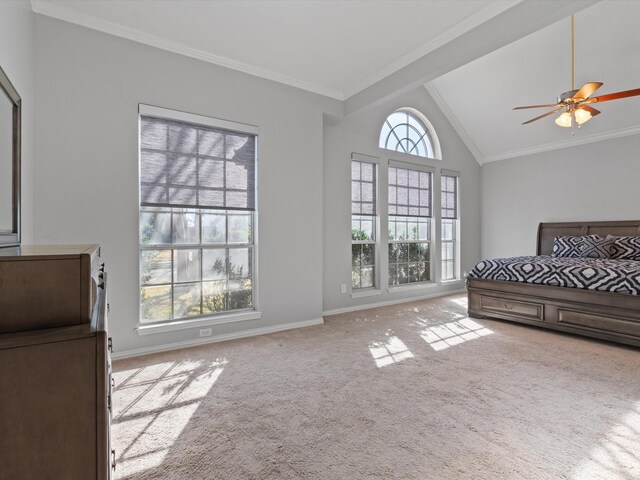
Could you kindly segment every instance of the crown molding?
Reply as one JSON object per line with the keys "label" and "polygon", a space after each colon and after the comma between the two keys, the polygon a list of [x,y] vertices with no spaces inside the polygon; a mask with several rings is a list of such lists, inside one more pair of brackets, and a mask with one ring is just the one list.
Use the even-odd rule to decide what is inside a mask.
{"label": "crown molding", "polygon": [[428,93],[442,112],[460,138],[471,153],[480,166],[483,164],[483,158],[482,154],[462,125],[458,120],[456,116],[438,90],[432,82],[428,82],[423,85]]}
{"label": "crown molding", "polygon": [[46,0],[30,0],[32,9],[35,13],[71,23],[161,49],[287,85],[338,100],[343,101],[438,48],[523,1],[523,0],[512,1],[496,0],[474,14],[466,18],[444,32],[431,41],[396,60],[344,91],[301,80],[287,75],[220,56],[133,28],[127,27],[92,16]]}
{"label": "crown molding", "polygon": [[491,162],[500,161],[515,158],[556,150],[573,147],[596,142],[640,134],[640,124],[578,138],[574,137],[569,139],[515,150],[496,155],[483,158],[482,163],[485,164]]}
{"label": "crown molding", "polygon": [[496,0],[482,9],[459,22],[426,44],[412,51],[396,60],[359,82],[348,88],[344,92],[344,100],[369,87],[408,65],[485,22],[522,2],[523,0],[510,1]]}
{"label": "crown molding", "polygon": [[301,80],[287,75],[247,64],[213,54],[167,39],[132,28],[123,26],[91,16],[45,0],[31,0],[31,7],[35,13],[71,23],[161,49],[245,73],[251,75],[287,85],[320,95],[343,101],[345,97],[341,91]]}

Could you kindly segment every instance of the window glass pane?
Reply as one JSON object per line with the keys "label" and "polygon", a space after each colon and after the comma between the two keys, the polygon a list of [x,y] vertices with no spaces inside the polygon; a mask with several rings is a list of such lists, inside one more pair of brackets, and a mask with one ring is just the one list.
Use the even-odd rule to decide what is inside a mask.
{"label": "window glass pane", "polygon": [[203,280],[225,280],[227,273],[226,250],[227,249],[222,248],[218,249],[202,249],[202,272]]}
{"label": "window glass pane", "polygon": [[229,271],[228,269],[229,279],[241,279],[251,277],[251,249],[247,248],[234,248],[228,250],[229,258]]}
{"label": "window glass pane", "polygon": [[191,282],[200,280],[200,250],[194,249],[190,249],[186,250],[174,250],[174,282]]}
{"label": "window glass pane", "polygon": [[362,245],[360,244],[354,244],[356,245],[352,245],[352,266],[355,267],[359,267],[361,264],[361,251]]}
{"label": "window glass pane", "polygon": [[420,276],[420,280],[421,282],[425,282],[430,280],[430,263],[426,262],[425,263],[421,263]]}
{"label": "window glass pane", "polygon": [[452,230],[452,223],[448,221],[443,221],[442,224],[442,239],[446,241],[447,240],[451,240],[453,239]]}
{"label": "window glass pane", "polygon": [[163,286],[145,287],[141,288],[141,319],[144,321],[156,321],[170,319],[172,318],[172,306],[171,285]]}
{"label": "window glass pane", "polygon": [[361,288],[360,275],[360,269],[355,267],[352,271],[352,287],[358,289],[356,288]]}
{"label": "window glass pane", "polygon": [[409,245],[406,243],[401,243],[399,244],[398,245],[398,262],[408,262],[409,260]]}
{"label": "window glass pane", "polygon": [[399,264],[397,268],[398,278],[398,283],[400,284],[404,284],[408,283],[408,264],[404,263],[403,264]]}
{"label": "window glass pane", "polygon": [[398,262],[398,257],[399,245],[401,244],[395,243],[390,243],[388,246],[389,260],[389,264],[396,263]]}
{"label": "window glass pane", "polygon": [[177,318],[196,316],[201,314],[201,310],[200,306],[201,300],[201,283],[192,283],[188,284],[174,285],[174,317]]}
{"label": "window glass pane", "polygon": [[389,267],[389,283],[390,285],[397,284],[397,266],[394,264],[390,264]]}
{"label": "window glass pane", "polygon": [[428,240],[430,239],[429,230],[429,223],[427,222],[420,222],[419,225],[419,239],[424,240]]}
{"label": "window glass pane", "polygon": [[203,282],[203,314],[219,312],[226,310],[226,281],[218,281],[214,282]]}
{"label": "window glass pane", "polygon": [[240,279],[240,280],[229,281],[228,305],[230,309],[238,309],[249,308],[251,305],[252,284],[251,279]]}
{"label": "window glass pane", "polygon": [[363,267],[361,270],[361,288],[373,287],[374,283],[374,267]]}
{"label": "window glass pane", "polygon": [[228,243],[251,243],[251,216],[246,214],[228,214],[228,224],[229,232]]}
{"label": "window glass pane", "polygon": [[171,283],[172,269],[172,259],[171,255],[172,251],[168,250],[145,250],[140,252],[140,280],[141,284],[150,284]]}
{"label": "window glass pane", "polygon": [[419,281],[418,264],[416,263],[413,263],[409,264],[409,281],[410,283],[414,283]]}
{"label": "window glass pane", "polygon": [[171,218],[170,213],[156,212],[143,212],[140,213],[140,244],[167,244],[171,243],[170,229],[171,227]]}
{"label": "window glass pane", "polygon": [[225,223],[226,223],[226,214],[218,214],[204,213],[201,215],[202,227],[202,243],[225,243],[226,231]]}
{"label": "window glass pane", "polygon": [[199,222],[200,218],[199,214],[190,212],[173,213],[173,232],[172,239],[174,244],[195,244],[199,243],[200,239],[199,235],[200,231],[200,227]]}
{"label": "window glass pane", "polygon": [[375,265],[375,248],[374,244],[363,244],[362,247],[362,254],[361,261],[362,265]]}
{"label": "window glass pane", "polygon": [[399,218],[396,224],[396,239],[399,240],[407,240],[409,237],[408,224],[406,218]]}

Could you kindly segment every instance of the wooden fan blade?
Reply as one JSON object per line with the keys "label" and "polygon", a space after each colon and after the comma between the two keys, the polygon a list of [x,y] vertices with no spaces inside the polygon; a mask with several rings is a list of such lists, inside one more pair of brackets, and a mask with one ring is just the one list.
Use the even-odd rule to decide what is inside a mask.
{"label": "wooden fan blade", "polygon": [[587,111],[591,113],[592,117],[597,115],[601,113],[600,111],[588,105],[584,105],[584,104],[577,107],[578,109],[582,109]]}
{"label": "wooden fan blade", "polygon": [[536,108],[552,107],[559,106],[559,104],[546,104],[542,105],[538,105],[526,106],[514,107],[513,110],[523,109]]}
{"label": "wooden fan blade", "polygon": [[589,82],[584,84],[572,98],[586,99],[589,97],[598,89],[604,84],[600,82]]}
{"label": "wooden fan blade", "polygon": [[564,105],[563,107],[556,109],[539,116],[532,119],[523,123],[522,125],[525,125],[533,122],[553,114],[565,109]]}
{"label": "wooden fan blade", "polygon": [[597,102],[601,102],[613,100],[623,98],[640,95],[640,88],[635,89],[608,94],[593,98],[594,103]]}

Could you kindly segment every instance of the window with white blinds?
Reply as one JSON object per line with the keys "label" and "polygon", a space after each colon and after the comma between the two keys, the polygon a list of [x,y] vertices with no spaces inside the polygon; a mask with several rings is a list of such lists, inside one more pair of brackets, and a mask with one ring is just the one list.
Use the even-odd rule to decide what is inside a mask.
{"label": "window with white blinds", "polygon": [[458,237],[458,204],[459,200],[458,189],[458,174],[454,172],[443,171],[441,173],[441,276],[442,280],[453,280],[459,277],[458,268],[458,245],[457,241]]}
{"label": "window with white blinds", "polygon": [[431,203],[432,177],[431,172],[408,168],[399,167],[391,162],[388,171],[389,180],[388,181],[389,188],[388,211],[389,215],[397,215],[423,217],[431,217]]}
{"label": "window with white blinds", "polygon": [[458,178],[454,175],[449,175],[441,174],[441,218],[446,219],[458,219]]}
{"label": "window with white blinds", "polygon": [[257,137],[255,133],[243,133],[234,129],[218,128],[215,124],[243,126],[229,122],[152,107],[147,109],[160,112],[159,116],[148,115],[141,105],[139,140],[140,144],[140,215],[140,322],[147,324],[204,317],[231,311],[253,309],[255,294],[255,243],[256,149]]}
{"label": "window with white blinds", "polygon": [[351,179],[352,183],[351,194],[352,216],[352,289],[358,289],[367,288],[375,286],[376,271],[375,266],[376,254],[375,250],[376,242],[377,184],[377,165],[369,162],[351,160]]}
{"label": "window with white blinds", "polygon": [[430,245],[431,233],[432,199],[432,172],[428,169],[406,165],[399,162],[390,161],[388,171],[388,223],[389,233],[388,256],[389,269],[388,276],[390,286],[431,281]]}
{"label": "window with white blinds", "polygon": [[255,169],[256,147],[255,135],[251,135],[160,118],[141,116],[140,145],[140,193],[142,206],[156,206],[250,210],[255,210]]}

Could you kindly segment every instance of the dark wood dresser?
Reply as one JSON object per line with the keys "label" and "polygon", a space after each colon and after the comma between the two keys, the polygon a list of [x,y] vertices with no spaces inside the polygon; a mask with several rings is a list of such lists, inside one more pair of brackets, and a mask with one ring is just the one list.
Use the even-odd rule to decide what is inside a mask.
{"label": "dark wood dresser", "polygon": [[107,325],[107,278],[97,245],[68,246],[25,246],[0,249],[0,433],[0,479],[66,479],[71,480],[110,479],[114,467],[110,439],[111,405],[111,345]]}

